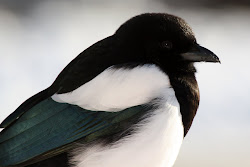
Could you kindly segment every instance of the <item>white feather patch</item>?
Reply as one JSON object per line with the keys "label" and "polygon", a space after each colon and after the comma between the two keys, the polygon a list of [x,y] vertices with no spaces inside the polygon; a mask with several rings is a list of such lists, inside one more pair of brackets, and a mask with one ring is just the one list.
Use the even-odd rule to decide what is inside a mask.
{"label": "white feather patch", "polygon": [[151,116],[146,119],[138,124],[135,128],[135,133],[120,140],[112,145],[108,146],[96,145],[87,147],[86,145],[81,146],[76,150],[72,152],[72,157],[70,161],[74,166],[79,167],[172,167],[175,161],[182,143],[183,137],[183,131],[182,118],[180,112],[180,108],[176,98],[175,98],[173,89],[169,89],[169,91],[172,95],[168,96],[168,98],[164,100],[165,102],[160,109],[153,111]]}
{"label": "white feather patch", "polygon": [[168,91],[163,90],[170,88],[170,84],[168,76],[160,70],[157,66],[150,64],[145,65],[136,67],[132,69],[120,68],[121,69],[113,68],[108,68],[93,79],[75,90],[69,93],[61,94],[56,94],[52,96],[53,100],[63,103],[67,103],[77,105],[85,109],[97,111],[120,111],[127,108],[138,105],[146,103],[155,98],[164,96],[168,96]]}

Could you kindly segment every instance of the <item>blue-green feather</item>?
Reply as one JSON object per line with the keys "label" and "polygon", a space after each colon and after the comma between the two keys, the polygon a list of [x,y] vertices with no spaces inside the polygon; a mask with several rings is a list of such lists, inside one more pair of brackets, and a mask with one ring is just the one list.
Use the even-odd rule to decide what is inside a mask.
{"label": "blue-green feather", "polygon": [[58,103],[49,98],[39,103],[27,111],[18,119],[0,133],[0,167],[11,165],[14,165],[22,163],[40,155],[44,154],[75,141],[79,139],[83,139],[87,142],[92,141],[100,137],[117,132],[122,124],[122,122],[132,117],[135,117],[149,109],[144,106],[135,106],[119,112],[91,111],[83,109],[77,106],[64,103]]}

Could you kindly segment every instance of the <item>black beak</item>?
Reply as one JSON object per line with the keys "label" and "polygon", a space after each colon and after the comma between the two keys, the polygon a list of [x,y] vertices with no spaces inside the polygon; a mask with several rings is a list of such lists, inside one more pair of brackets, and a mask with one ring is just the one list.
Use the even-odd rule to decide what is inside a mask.
{"label": "black beak", "polygon": [[181,54],[182,58],[186,61],[197,62],[215,62],[215,63],[219,62],[220,64],[220,61],[218,57],[211,51],[197,44],[198,45],[196,45],[189,51]]}

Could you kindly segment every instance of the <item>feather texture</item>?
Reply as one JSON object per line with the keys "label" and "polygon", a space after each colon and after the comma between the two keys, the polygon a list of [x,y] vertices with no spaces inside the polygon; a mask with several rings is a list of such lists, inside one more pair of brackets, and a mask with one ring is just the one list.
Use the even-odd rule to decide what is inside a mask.
{"label": "feather texture", "polygon": [[67,104],[57,103],[50,98],[41,102],[30,110],[24,113],[15,123],[15,124],[3,130],[0,134],[0,166],[16,165],[22,163],[31,163],[45,159],[66,151],[70,149],[67,145],[81,138],[86,143],[94,141],[108,135],[112,136],[114,134],[127,129],[130,124],[134,124],[138,118],[151,108],[147,106],[137,106],[118,112],[101,112],[85,110],[77,106]]}
{"label": "feather texture", "polygon": [[127,108],[138,105],[147,103],[151,101],[156,98],[160,98],[168,96],[168,91],[164,91],[170,87],[171,87],[169,79],[156,65],[150,64],[144,64],[146,65],[141,65],[134,68],[119,68],[111,67],[107,69],[96,77],[75,90],[71,92],[62,94],[56,94],[51,97],[58,102],[67,103],[77,105],[85,109],[97,111],[120,111]]}

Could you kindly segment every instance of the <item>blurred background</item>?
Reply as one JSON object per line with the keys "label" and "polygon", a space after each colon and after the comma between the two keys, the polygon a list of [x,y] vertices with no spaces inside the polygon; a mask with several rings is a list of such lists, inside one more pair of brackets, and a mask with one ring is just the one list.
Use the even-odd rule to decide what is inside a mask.
{"label": "blurred background", "polygon": [[250,49],[250,0],[244,0],[135,0],[70,0],[21,0],[0,0],[0,103],[1,108],[0,115],[0,122],[18,107],[21,103],[34,94],[48,87],[54,80],[59,73],[72,59],[89,46],[101,39],[113,34],[118,27],[128,19],[135,15],[147,12],[164,12],[173,14],[184,18],[192,27],[200,44],[210,49],[220,57],[222,64],[201,63],[196,65],[198,70],[197,77],[201,92],[201,103],[192,127],[184,141],[181,151],[174,167],[250,167],[250,107],[249,103],[250,97],[250,68],[249,63],[250,57],[249,53]]}

